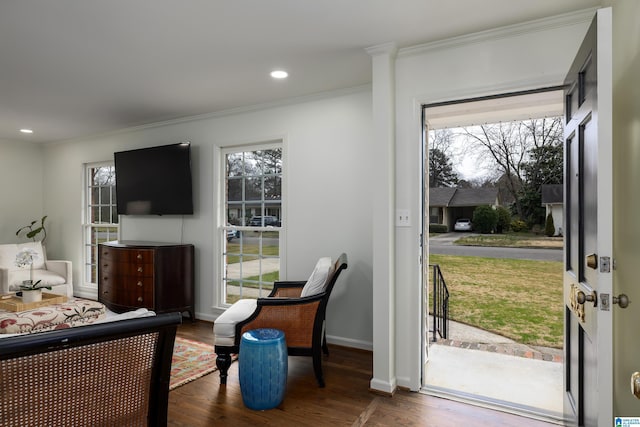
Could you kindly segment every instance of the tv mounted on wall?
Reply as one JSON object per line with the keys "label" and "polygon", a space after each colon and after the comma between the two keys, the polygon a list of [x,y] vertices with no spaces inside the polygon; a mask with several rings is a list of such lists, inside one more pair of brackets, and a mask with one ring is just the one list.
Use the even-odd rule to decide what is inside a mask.
{"label": "tv mounted on wall", "polygon": [[116,191],[117,213],[125,215],[176,215],[193,214],[192,185],[190,143],[175,144],[118,152],[114,153],[116,177]]}

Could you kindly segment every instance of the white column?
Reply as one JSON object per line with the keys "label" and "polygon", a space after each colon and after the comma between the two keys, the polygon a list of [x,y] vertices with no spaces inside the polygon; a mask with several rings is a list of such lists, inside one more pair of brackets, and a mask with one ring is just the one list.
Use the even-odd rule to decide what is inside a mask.
{"label": "white column", "polygon": [[365,49],[372,58],[372,85],[373,131],[372,150],[373,154],[372,177],[372,185],[375,190],[373,202],[373,227],[372,231],[373,243],[373,377],[370,383],[370,389],[385,393],[392,394],[396,387],[395,354],[395,233],[394,221],[395,201],[395,60],[397,48],[394,42]]}

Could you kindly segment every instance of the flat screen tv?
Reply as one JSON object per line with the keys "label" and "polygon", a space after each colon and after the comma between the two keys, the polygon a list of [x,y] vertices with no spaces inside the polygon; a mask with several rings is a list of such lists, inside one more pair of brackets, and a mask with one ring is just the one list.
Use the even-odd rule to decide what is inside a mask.
{"label": "flat screen tv", "polygon": [[185,143],[174,144],[119,152],[114,152],[114,157],[116,177],[116,197],[118,214],[129,215],[176,215],[193,214],[192,185],[190,143]]}

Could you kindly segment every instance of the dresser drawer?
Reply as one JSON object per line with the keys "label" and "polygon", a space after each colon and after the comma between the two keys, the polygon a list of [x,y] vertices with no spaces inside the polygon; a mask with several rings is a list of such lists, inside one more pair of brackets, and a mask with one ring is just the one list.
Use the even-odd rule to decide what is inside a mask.
{"label": "dresser drawer", "polygon": [[117,248],[100,245],[100,258],[106,261],[124,263],[139,263],[152,264],[154,261],[154,251],[146,249],[139,249]]}

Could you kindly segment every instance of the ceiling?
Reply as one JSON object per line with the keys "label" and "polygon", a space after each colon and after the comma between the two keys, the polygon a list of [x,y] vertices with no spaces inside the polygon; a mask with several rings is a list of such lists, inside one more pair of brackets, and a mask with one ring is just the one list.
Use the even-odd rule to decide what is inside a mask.
{"label": "ceiling", "polygon": [[[300,0],[5,0],[0,3],[0,140],[46,142],[72,139],[150,123],[274,102],[285,99],[368,84],[371,80],[371,62],[365,48],[389,42],[404,47],[597,6],[600,0]],[[289,79],[273,80],[268,73],[279,68],[289,71]],[[32,128],[32,135],[20,134],[20,128]]]}
{"label": "ceiling", "polygon": [[481,100],[476,100],[429,107],[425,108],[425,119],[430,129],[439,129],[479,125],[493,123],[561,116],[563,112],[564,102],[564,94],[562,90],[552,90],[511,96],[497,97]]}

